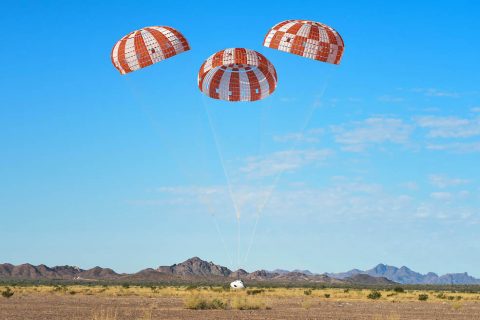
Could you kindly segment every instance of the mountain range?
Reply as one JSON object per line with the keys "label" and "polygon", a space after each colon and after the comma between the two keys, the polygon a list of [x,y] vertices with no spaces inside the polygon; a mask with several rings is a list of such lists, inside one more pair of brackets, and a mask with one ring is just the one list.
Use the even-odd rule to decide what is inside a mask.
{"label": "mountain range", "polygon": [[376,277],[384,277],[392,281],[403,284],[428,284],[445,285],[480,284],[480,279],[477,279],[465,273],[450,273],[440,276],[432,272],[426,274],[422,274],[414,271],[405,266],[400,267],[400,268],[383,264],[379,264],[371,269],[363,271],[358,269],[353,269],[349,271],[340,273],[325,273],[330,277],[337,279],[341,279],[350,278],[355,275],[364,274]]}
{"label": "mountain range", "polygon": [[44,280],[89,281],[130,282],[188,283],[227,283],[235,279],[242,279],[248,282],[255,283],[308,284],[327,284],[334,285],[351,284],[374,285],[392,285],[396,283],[409,284],[480,284],[480,280],[473,278],[466,273],[458,274],[448,274],[441,276],[431,273],[424,275],[413,271],[406,267],[398,268],[381,264],[369,270],[364,271],[356,269],[341,273],[333,273],[315,274],[307,270],[295,270],[291,271],[279,269],[273,271],[259,270],[250,273],[242,269],[234,271],[222,266],[194,257],[183,262],[169,266],[161,266],[157,268],[148,268],[132,274],[116,273],[113,269],[97,267],[86,270],[72,266],[63,266],[49,267],[45,265],[34,266],[30,264],[14,265],[6,263],[0,265],[0,280],[15,280],[38,281]]}

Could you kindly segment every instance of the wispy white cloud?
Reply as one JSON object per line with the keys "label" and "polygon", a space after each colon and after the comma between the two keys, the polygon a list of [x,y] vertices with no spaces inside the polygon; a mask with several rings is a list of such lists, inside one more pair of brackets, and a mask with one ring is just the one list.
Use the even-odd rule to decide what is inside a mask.
{"label": "wispy white cloud", "polygon": [[475,153],[480,152],[480,142],[455,142],[451,143],[430,143],[426,145],[427,150],[440,151],[447,151],[455,153]]}
{"label": "wispy white cloud", "polygon": [[406,182],[400,185],[405,188],[406,188],[406,189],[411,191],[415,191],[419,189],[419,187],[417,183],[413,181],[410,181]]}
{"label": "wispy white cloud", "polygon": [[443,201],[448,201],[452,200],[453,196],[450,192],[446,192],[442,191],[443,192],[434,192],[430,193],[430,197],[433,199]]}
{"label": "wispy white cloud", "polygon": [[469,184],[470,180],[458,178],[453,178],[443,175],[437,174],[433,174],[429,176],[429,183],[435,187],[442,189]]}
{"label": "wispy white cloud", "polygon": [[[429,197],[419,201],[416,197],[402,193],[396,194],[389,193],[381,184],[363,182],[358,180],[341,177],[330,180],[327,186],[320,188],[314,188],[303,185],[297,187],[272,189],[270,185],[262,187],[247,185],[236,186],[233,190],[233,197],[245,219],[254,218],[258,213],[261,206],[266,203],[263,213],[270,216],[282,217],[286,219],[293,216],[325,221],[339,220],[344,221],[367,219],[378,219],[404,222],[409,220],[413,222],[420,218],[454,221],[465,221],[472,224],[480,218],[480,213],[473,207],[466,206],[464,202],[465,190],[453,193],[445,191],[432,192]],[[183,197],[186,208],[202,206],[218,216],[232,217],[233,211],[227,186],[215,187],[176,187],[158,188],[159,193],[176,199],[175,204],[181,207]]]}
{"label": "wispy white cloud", "polygon": [[326,149],[311,149],[307,150],[295,150],[274,152],[268,155],[256,157],[248,157],[244,166],[240,168],[240,172],[244,173],[251,177],[263,177],[276,175],[282,172],[292,172],[305,166],[309,165],[322,163],[333,154],[333,151]]}
{"label": "wispy white cloud", "polygon": [[309,130],[303,133],[290,133],[282,135],[275,135],[273,138],[274,141],[283,143],[286,142],[297,142],[312,143],[319,142],[321,137],[323,133],[324,135],[325,130],[321,128],[319,128],[315,129]]}
{"label": "wispy white cloud", "polygon": [[459,93],[445,90],[442,90],[434,88],[415,88],[411,91],[414,92],[424,94],[425,96],[436,97],[447,97],[456,98],[460,96],[460,94]]}
{"label": "wispy white cloud", "polygon": [[427,136],[433,138],[466,138],[480,135],[480,118],[470,119],[454,117],[423,116],[425,117],[418,117],[415,119],[418,126],[428,130]]}
{"label": "wispy white cloud", "polygon": [[476,113],[480,113],[480,107],[474,107],[470,109],[470,111]]}
{"label": "wispy white cloud", "polygon": [[383,96],[379,96],[378,99],[379,101],[387,103],[397,103],[405,101],[406,100],[402,97],[389,95],[381,95]]}
{"label": "wispy white cloud", "polygon": [[284,103],[288,103],[297,101],[297,99],[293,97],[288,97],[284,96],[286,97],[282,97],[281,96],[280,101]]}
{"label": "wispy white cloud", "polygon": [[355,122],[349,125],[332,126],[332,130],[336,142],[342,145],[342,149],[346,151],[357,152],[361,152],[374,145],[385,143],[403,144],[407,144],[414,127],[406,123],[402,119],[394,118],[387,118],[377,117],[375,118],[369,118],[363,121]]}

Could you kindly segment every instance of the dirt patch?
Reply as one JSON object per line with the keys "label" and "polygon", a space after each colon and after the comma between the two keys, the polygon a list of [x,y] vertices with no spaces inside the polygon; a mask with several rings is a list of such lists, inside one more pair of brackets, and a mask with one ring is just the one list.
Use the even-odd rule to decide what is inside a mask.
{"label": "dirt patch", "polygon": [[268,299],[268,308],[260,310],[191,310],[185,309],[183,297],[156,297],[124,296],[114,297],[87,295],[26,294],[14,296],[8,299],[0,299],[0,320],[62,320],[66,319],[79,320],[89,319],[96,320],[139,320],[162,319],[296,319],[346,319],[386,319],[390,320],[409,319],[438,319],[453,320],[458,319],[473,320],[480,319],[480,302],[466,302],[458,306],[447,302],[397,302],[375,301],[330,301],[292,297]]}

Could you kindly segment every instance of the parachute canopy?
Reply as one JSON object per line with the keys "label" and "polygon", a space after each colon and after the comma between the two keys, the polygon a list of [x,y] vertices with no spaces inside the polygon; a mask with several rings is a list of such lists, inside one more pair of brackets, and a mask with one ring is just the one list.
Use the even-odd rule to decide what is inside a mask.
{"label": "parachute canopy", "polygon": [[270,29],[264,40],[264,46],[302,56],[308,58],[334,64],[339,64],[343,54],[344,48],[344,43],[339,33],[329,26],[317,22],[306,20],[287,20],[279,23]]}
{"label": "parachute canopy", "polygon": [[125,36],[116,43],[112,49],[111,58],[112,62],[116,69],[122,74],[126,74],[151,65],[191,49],[185,37],[180,32],[173,28],[165,26],[153,26],[144,28],[132,32]]}
{"label": "parachute canopy", "polygon": [[212,98],[230,101],[256,101],[267,97],[275,90],[277,83],[277,76],[276,71],[272,63],[266,59],[263,55],[253,50],[242,48],[228,48],[220,51],[210,56],[202,65],[199,71],[198,78],[198,87],[204,94]]}

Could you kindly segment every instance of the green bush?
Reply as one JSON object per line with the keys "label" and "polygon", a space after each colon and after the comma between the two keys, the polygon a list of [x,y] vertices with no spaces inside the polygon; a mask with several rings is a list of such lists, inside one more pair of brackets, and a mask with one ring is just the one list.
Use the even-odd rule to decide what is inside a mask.
{"label": "green bush", "polygon": [[326,297],[324,298],[330,298],[331,295],[327,293],[323,295]]}
{"label": "green bush", "polygon": [[248,299],[245,297],[237,297],[231,301],[231,306],[233,309],[240,310],[256,310],[261,309],[262,306],[260,302],[256,301],[257,300]]}
{"label": "green bush", "polygon": [[382,295],[381,294],[379,291],[374,290],[372,291],[368,294],[367,298],[376,300],[377,299],[381,298]]}
{"label": "green bush", "polygon": [[14,292],[8,287],[3,291],[1,292],[3,293],[1,293],[3,297],[8,298],[12,297],[14,294]]}
{"label": "green bush", "polygon": [[252,290],[247,290],[247,295],[255,295],[263,293],[265,291],[262,289],[250,289]]}
{"label": "green bush", "polygon": [[309,290],[304,290],[304,295],[311,295],[312,291],[311,289],[307,289]]}
{"label": "green bush", "polygon": [[204,298],[197,296],[192,296],[185,301],[185,307],[188,309],[200,310],[217,309],[227,309],[227,304],[224,302],[218,299],[208,300]]}
{"label": "green bush", "polygon": [[428,300],[428,296],[429,298],[428,294],[421,294],[418,296],[418,300],[423,301],[424,301]]}
{"label": "green bush", "polygon": [[400,293],[404,293],[405,291],[403,287],[395,287],[394,290],[395,292]]}

